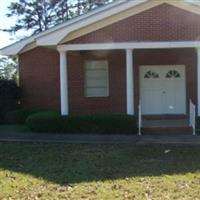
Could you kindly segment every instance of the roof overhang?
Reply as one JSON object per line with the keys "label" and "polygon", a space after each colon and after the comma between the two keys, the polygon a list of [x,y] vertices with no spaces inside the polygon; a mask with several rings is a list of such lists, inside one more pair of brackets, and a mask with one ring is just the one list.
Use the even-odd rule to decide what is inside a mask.
{"label": "roof overhang", "polygon": [[105,43],[85,44],[71,44],[59,45],[57,48],[57,50],[61,52],[66,51],[75,51],[94,50],[113,50],[132,49],[165,49],[184,48],[200,48],[200,41],[172,41],[170,42],[131,42],[111,43]]}
{"label": "roof overhang", "polygon": [[165,3],[178,7],[182,9],[187,10],[196,14],[200,14],[200,8],[193,4],[185,2],[181,0],[138,0],[132,1],[126,0],[120,0],[113,3],[107,5],[76,18],[69,21],[56,26],[48,30],[15,43],[9,46],[0,49],[0,55],[14,55],[22,53],[34,48],[38,46],[43,46],[50,47],[59,45],[71,40],[75,38],[88,33],[109,25],[113,23],[144,11],[159,5]]}

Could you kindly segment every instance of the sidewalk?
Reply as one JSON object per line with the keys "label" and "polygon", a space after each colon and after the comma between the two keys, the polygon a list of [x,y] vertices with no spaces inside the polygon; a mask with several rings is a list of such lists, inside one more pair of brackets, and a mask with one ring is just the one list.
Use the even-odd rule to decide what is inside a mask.
{"label": "sidewalk", "polygon": [[141,136],[135,135],[109,135],[87,134],[57,134],[53,133],[49,134],[45,133],[0,133],[0,141],[15,142],[38,142],[55,143],[78,144],[200,144],[200,136],[184,135],[173,135],[169,136],[163,135],[145,135]]}

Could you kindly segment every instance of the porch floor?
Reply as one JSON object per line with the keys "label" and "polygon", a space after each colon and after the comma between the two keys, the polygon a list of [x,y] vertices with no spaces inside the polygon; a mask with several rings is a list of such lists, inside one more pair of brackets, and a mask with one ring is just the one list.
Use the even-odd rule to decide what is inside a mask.
{"label": "porch floor", "polygon": [[143,124],[141,125],[145,128],[146,127],[153,127],[151,128],[156,127],[188,127],[189,125],[189,120],[187,119],[173,119],[171,120],[143,120]]}

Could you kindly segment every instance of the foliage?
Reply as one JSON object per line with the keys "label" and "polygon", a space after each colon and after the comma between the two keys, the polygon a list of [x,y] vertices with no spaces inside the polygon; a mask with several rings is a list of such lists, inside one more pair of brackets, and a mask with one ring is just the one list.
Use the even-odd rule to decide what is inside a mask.
{"label": "foliage", "polygon": [[8,8],[9,10],[8,17],[17,17],[15,24],[9,29],[3,30],[6,31],[12,32],[14,33],[20,30],[26,30],[30,31],[31,30],[33,34],[39,33],[52,27],[58,24],[68,20],[85,13],[96,8],[105,4],[114,1],[112,0],[19,0],[16,2],[12,2]]}
{"label": "foliage", "polygon": [[77,0],[75,4],[76,9],[75,10],[76,15],[79,16],[88,12],[95,9],[108,3],[110,3],[115,0]]}
{"label": "foliage", "polygon": [[9,111],[16,109],[18,107],[19,99],[19,90],[18,86],[17,86],[15,81],[11,80],[0,80],[0,119],[2,120],[6,113]]}
{"label": "foliage", "polygon": [[39,112],[43,111],[40,109],[27,109],[23,108],[25,109],[19,109],[7,112],[5,115],[4,122],[7,124],[25,124],[26,120],[27,119],[29,115]]}
{"label": "foliage", "polygon": [[28,116],[26,123],[29,128],[34,131],[41,132],[46,132],[81,133],[94,133],[111,134],[109,133],[118,134],[133,134],[137,133],[137,125],[135,117],[124,115],[105,114],[99,115],[78,115],[64,116],[60,116],[60,114],[56,112],[41,112]]}
{"label": "foliage", "polygon": [[198,133],[199,135],[200,131],[200,117],[197,117],[196,120],[196,133]]}
{"label": "foliage", "polygon": [[0,79],[6,79],[11,80],[9,79],[17,80],[17,58],[15,57],[0,57]]}
{"label": "foliage", "polygon": [[54,11],[53,13],[53,8],[56,4],[56,0],[48,1],[50,0],[20,0],[17,2],[12,2],[8,8],[10,12],[7,15],[8,17],[17,16],[17,19],[15,24],[9,31],[15,32],[22,29],[28,30],[32,29],[33,30],[33,34],[38,33],[45,30],[50,27],[53,26],[53,22],[56,15]]}

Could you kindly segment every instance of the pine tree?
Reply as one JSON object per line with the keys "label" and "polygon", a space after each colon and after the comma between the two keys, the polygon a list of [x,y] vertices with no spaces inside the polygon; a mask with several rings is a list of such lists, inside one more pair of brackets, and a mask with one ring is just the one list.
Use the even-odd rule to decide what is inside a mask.
{"label": "pine tree", "polygon": [[18,2],[14,2],[10,4],[9,9],[8,17],[16,17],[16,21],[15,25],[4,31],[8,31],[14,33],[15,33],[19,30],[25,30],[32,31],[32,35],[46,30],[60,23],[64,22],[77,16],[79,16],[105,4],[106,4],[111,2],[115,0],[18,0]]}
{"label": "pine tree", "polygon": [[21,29],[28,30],[32,30],[33,34],[41,32],[51,27],[55,24],[54,22],[56,18],[56,14],[54,8],[56,5],[58,1],[56,0],[19,0],[19,2],[17,2],[11,3],[9,7],[8,6],[9,12],[7,15],[9,17],[17,17],[17,20],[15,25],[6,31],[14,32],[14,33]]}

